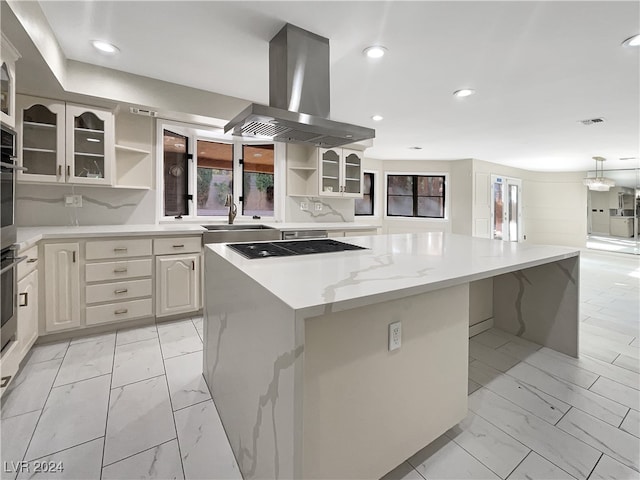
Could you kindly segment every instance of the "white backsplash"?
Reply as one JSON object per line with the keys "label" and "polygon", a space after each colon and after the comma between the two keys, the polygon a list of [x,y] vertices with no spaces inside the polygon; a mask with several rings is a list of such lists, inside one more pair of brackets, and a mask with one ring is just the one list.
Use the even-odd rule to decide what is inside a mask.
{"label": "white backsplash", "polygon": [[[354,222],[354,199],[349,199],[306,197],[286,197],[285,222]],[[307,203],[308,210],[301,210],[300,203]],[[321,210],[315,210],[315,203],[319,203],[323,206]]]}
{"label": "white backsplash", "polygon": [[[44,185],[18,184],[16,190],[16,223],[19,227],[34,226],[71,226],[131,224],[155,224],[155,191],[73,186],[69,185]],[[82,207],[66,207],[64,200],[65,195],[82,195]]]}

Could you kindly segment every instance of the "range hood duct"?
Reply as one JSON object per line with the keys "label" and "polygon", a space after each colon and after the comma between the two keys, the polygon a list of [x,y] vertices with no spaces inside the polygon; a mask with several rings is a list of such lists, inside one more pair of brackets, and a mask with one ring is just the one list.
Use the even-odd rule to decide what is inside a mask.
{"label": "range hood duct", "polygon": [[228,123],[224,128],[225,133],[232,132],[233,135],[289,143],[303,143],[326,148],[335,147],[376,137],[374,129],[328,120],[330,112],[329,40],[290,24],[286,24],[269,43],[269,105],[251,104]]}

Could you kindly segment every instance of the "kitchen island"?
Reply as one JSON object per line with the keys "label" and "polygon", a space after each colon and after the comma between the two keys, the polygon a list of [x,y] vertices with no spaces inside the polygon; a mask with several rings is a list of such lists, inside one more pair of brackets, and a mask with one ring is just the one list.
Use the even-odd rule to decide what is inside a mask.
{"label": "kitchen island", "polygon": [[[244,478],[379,478],[463,419],[467,412],[468,337],[470,312],[470,284],[493,277],[493,320],[496,327],[570,355],[577,356],[578,326],[579,252],[571,248],[518,244],[440,233],[350,237],[347,242],[367,248],[358,251],[248,260],[223,244],[206,246],[205,269],[204,375]],[[389,324],[401,322],[401,348],[389,352]]]}

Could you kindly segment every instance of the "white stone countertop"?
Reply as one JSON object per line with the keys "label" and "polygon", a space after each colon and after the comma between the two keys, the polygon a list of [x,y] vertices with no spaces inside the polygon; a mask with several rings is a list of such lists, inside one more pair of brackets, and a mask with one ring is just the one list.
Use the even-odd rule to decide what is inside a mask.
{"label": "white stone countertop", "polygon": [[[118,236],[171,235],[200,235],[207,230],[200,225],[204,224],[211,225],[217,224],[223,225],[227,222],[215,221],[211,222],[203,221],[199,223],[126,225],[67,226],[21,227],[17,228],[17,241],[20,250],[31,247],[41,240],[85,238],[95,237]],[[363,231],[379,228],[379,225],[335,222],[327,223],[293,223],[263,222],[257,221],[255,222],[235,222],[235,224],[263,224],[282,231],[301,230]]]}
{"label": "white stone countertop", "polygon": [[298,318],[309,317],[422,293],[543,264],[579,255],[579,250],[567,247],[521,244],[442,233],[422,233],[348,237],[339,241],[369,248],[364,250],[297,256],[247,259],[222,244],[207,244],[207,256],[215,252],[296,311]]}

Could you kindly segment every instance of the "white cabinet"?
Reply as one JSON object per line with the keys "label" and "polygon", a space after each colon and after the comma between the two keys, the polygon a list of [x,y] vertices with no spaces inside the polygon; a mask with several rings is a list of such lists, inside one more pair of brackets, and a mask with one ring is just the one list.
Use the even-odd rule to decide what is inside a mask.
{"label": "white cabinet", "polygon": [[341,148],[323,149],[311,148],[307,146],[288,144],[287,149],[287,195],[292,196],[312,196],[333,197],[362,198],[363,174],[362,161],[363,153],[359,151]]}
{"label": "white cabinet", "polygon": [[12,127],[15,127],[15,101],[16,83],[15,62],[21,57],[18,52],[2,33],[0,48],[0,121]]}
{"label": "white cabinet", "polygon": [[87,241],[85,248],[85,281],[86,324],[87,326],[153,316],[153,298],[152,279],[153,271],[151,239],[118,239]]}
{"label": "white cabinet", "polygon": [[18,317],[17,338],[19,346],[19,357],[23,359],[38,337],[38,271],[34,270],[18,282]]}
{"label": "white cabinet", "polygon": [[319,158],[318,162],[319,174],[319,196],[334,196],[356,198],[362,198],[363,173],[362,162],[362,153],[358,151],[339,148],[331,149],[319,149],[318,154]]}
{"label": "white cabinet", "polygon": [[115,158],[113,114],[107,110],[68,104],[58,101],[34,97],[18,96],[18,162],[27,170],[19,172],[17,179],[23,182],[112,185],[112,166]]}
{"label": "white cabinet", "polygon": [[200,254],[189,254],[187,255],[169,255],[156,257],[156,300],[157,304],[156,313],[157,317],[165,316],[196,311],[200,308]]}
{"label": "white cabinet", "polygon": [[80,280],[79,257],[79,243],[57,243],[44,245],[45,315],[45,327],[47,332],[54,332],[60,330],[79,327],[81,323],[80,308]]}

